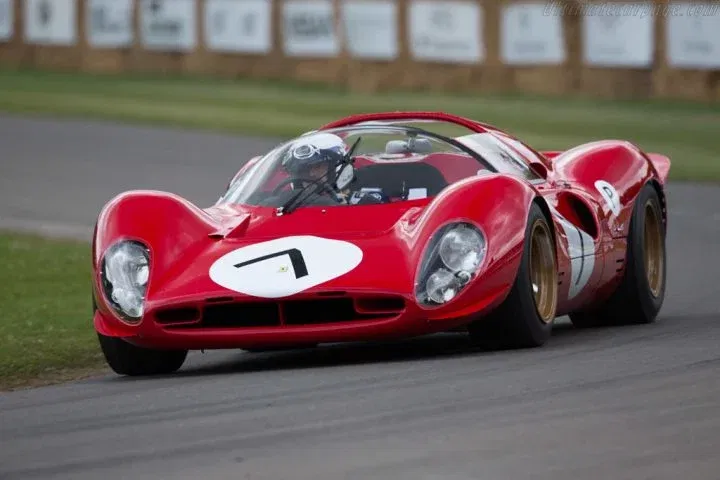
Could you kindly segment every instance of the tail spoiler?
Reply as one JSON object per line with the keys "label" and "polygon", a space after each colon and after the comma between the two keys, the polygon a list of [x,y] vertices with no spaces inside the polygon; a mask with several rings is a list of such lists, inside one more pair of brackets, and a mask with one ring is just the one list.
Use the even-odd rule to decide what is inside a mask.
{"label": "tail spoiler", "polygon": [[647,156],[657,173],[659,178],[660,183],[664,185],[666,183],[669,173],[671,165],[671,161],[669,157],[665,155],[657,153],[647,153]]}

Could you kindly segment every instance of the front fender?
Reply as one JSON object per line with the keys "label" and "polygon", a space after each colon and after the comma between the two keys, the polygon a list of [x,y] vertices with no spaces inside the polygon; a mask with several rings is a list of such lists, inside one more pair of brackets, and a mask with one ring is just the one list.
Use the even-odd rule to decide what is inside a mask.
{"label": "front fender", "polygon": [[[498,305],[507,296],[518,272],[522,255],[527,221],[531,205],[536,198],[541,198],[532,186],[518,178],[500,174],[490,174],[466,179],[456,183],[444,191],[429,204],[415,224],[406,226],[406,235],[418,239],[416,247],[411,251],[413,265],[417,265],[416,278],[428,244],[437,231],[446,224],[458,221],[469,221],[479,227],[486,237],[487,252],[479,273],[459,295],[446,305],[432,308],[434,317],[441,317],[451,311],[472,309],[474,305],[483,308]],[[489,304],[481,306],[482,300],[493,297]]]}
{"label": "front fender", "polygon": [[154,285],[162,282],[157,272],[167,275],[172,265],[195,248],[207,245],[208,234],[216,230],[217,225],[208,214],[182,197],[167,192],[137,190],[123,193],[110,200],[103,208],[98,217],[92,245],[93,279],[98,307],[101,312],[115,314],[106,304],[102,290],[99,272],[103,256],[109,247],[120,240],[136,240],[146,245],[149,250],[150,260],[150,273],[147,296],[152,297]]}

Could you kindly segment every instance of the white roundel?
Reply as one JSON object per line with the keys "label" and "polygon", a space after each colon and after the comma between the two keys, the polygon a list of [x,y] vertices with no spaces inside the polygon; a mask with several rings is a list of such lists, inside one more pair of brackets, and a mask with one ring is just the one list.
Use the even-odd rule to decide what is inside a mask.
{"label": "white roundel", "polygon": [[352,243],[313,236],[290,236],[254,244],[236,249],[226,254],[214,262],[210,268],[209,275],[214,282],[230,290],[257,297],[276,298],[292,295],[344,275],[359,265],[363,256],[362,250]]}
{"label": "white roundel", "polygon": [[594,185],[605,201],[608,207],[612,212],[615,216],[619,215],[621,210],[620,199],[619,195],[617,191],[611,184],[606,181],[602,180],[597,180]]}

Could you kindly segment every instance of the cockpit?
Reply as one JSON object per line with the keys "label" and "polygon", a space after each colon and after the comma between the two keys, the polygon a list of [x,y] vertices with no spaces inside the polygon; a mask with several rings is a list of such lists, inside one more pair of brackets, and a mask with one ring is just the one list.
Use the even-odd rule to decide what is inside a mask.
{"label": "cockpit", "polygon": [[278,146],[246,167],[231,184],[219,203],[237,203],[260,206],[271,206],[287,212],[299,206],[344,206],[389,203],[434,197],[450,185],[462,179],[485,173],[510,170],[527,174],[530,170],[520,154],[489,133],[466,132],[462,135],[452,136],[406,124],[393,124],[369,122],[345,127],[309,132]]}

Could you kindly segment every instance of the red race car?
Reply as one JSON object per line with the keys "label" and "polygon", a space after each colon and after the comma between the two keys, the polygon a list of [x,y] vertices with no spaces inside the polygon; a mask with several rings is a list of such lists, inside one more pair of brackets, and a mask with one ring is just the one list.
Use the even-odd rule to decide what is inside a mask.
{"label": "red race car", "polygon": [[555,318],[567,314],[576,327],[653,322],[663,303],[666,281],[666,182],[671,162],[666,155],[646,153],[625,140],[589,142],[566,151],[539,151],[496,127],[462,117],[436,112],[390,112],[349,116],[283,143],[261,156],[246,161],[215,205],[202,209],[177,195],[155,191],[130,191],[111,199],[98,216],[92,247],[94,326],[107,362],[117,374],[142,375],[174,372],[182,366],[189,350],[234,348],[256,350],[306,347],[326,343],[402,338],[444,331],[466,330],[473,340],[490,348],[540,347],[549,339]]}

